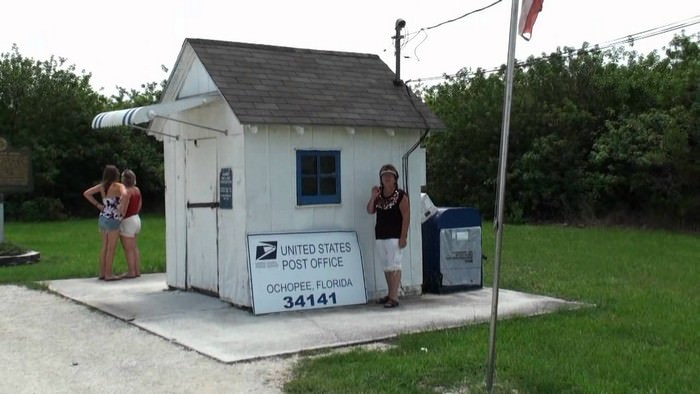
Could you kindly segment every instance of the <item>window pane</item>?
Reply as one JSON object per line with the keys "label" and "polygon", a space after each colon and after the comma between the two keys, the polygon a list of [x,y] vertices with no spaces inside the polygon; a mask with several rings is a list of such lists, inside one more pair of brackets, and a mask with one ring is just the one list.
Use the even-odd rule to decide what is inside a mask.
{"label": "window pane", "polygon": [[302,175],[315,175],[317,170],[317,166],[316,161],[317,160],[316,156],[305,155],[301,157],[301,165]]}
{"label": "window pane", "polygon": [[336,178],[334,177],[322,177],[320,180],[320,194],[323,195],[335,195],[336,193]]}
{"label": "window pane", "polygon": [[331,155],[321,155],[320,158],[320,174],[334,174],[336,171],[335,156]]}
{"label": "window pane", "polygon": [[318,195],[316,178],[314,177],[303,177],[302,180],[302,187],[301,194],[304,196],[313,196]]}
{"label": "window pane", "polygon": [[330,204],[335,204],[340,203],[340,160],[339,162],[340,151],[326,150],[297,150],[296,154],[297,160],[296,177],[297,175],[297,205]]}

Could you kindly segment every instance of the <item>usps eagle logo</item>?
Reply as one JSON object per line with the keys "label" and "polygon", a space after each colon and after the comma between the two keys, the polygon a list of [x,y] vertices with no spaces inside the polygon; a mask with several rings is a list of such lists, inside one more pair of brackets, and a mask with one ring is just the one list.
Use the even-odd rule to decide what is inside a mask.
{"label": "usps eagle logo", "polygon": [[277,260],[277,241],[262,241],[264,242],[259,242],[256,248],[256,261],[260,261]]}

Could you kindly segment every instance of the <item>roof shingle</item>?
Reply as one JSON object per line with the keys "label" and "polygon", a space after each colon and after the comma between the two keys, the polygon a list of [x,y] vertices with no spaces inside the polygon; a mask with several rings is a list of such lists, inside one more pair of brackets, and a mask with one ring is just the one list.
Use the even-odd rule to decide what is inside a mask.
{"label": "roof shingle", "polygon": [[242,124],[291,124],[366,127],[417,128],[445,129],[443,122],[405,85],[394,86],[394,74],[378,56],[369,54],[315,50],[200,39],[186,39]]}

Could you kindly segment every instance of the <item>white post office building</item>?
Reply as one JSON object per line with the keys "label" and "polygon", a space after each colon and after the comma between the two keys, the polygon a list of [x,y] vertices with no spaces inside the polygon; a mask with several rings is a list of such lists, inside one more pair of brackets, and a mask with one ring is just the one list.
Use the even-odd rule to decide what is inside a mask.
{"label": "white post office building", "polygon": [[409,193],[411,208],[409,245],[404,253],[402,287],[406,294],[420,294],[422,281],[420,190],[426,181],[426,157],[421,142],[429,132],[444,129],[444,125],[376,55],[294,48],[186,38],[159,104],[99,114],[93,121],[93,128],[123,125],[141,128],[163,140],[165,176],[167,285],[174,288],[202,291],[259,313],[361,303],[382,296],[387,289],[381,264],[375,264],[374,239],[374,216],[365,213],[371,187],[378,184],[378,169],[385,163],[395,164],[400,173],[399,186]]}

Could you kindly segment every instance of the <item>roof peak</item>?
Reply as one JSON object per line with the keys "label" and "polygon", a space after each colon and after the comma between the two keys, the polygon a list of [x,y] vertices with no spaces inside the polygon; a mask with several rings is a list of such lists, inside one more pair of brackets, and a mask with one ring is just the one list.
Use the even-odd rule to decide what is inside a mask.
{"label": "roof peak", "polygon": [[214,44],[229,47],[254,49],[259,50],[268,50],[278,52],[306,53],[313,54],[319,54],[341,56],[348,57],[379,58],[379,55],[374,54],[354,52],[338,51],[315,49],[273,45],[231,41],[218,40],[214,39],[192,38],[186,38],[185,41],[190,43],[201,44]]}

